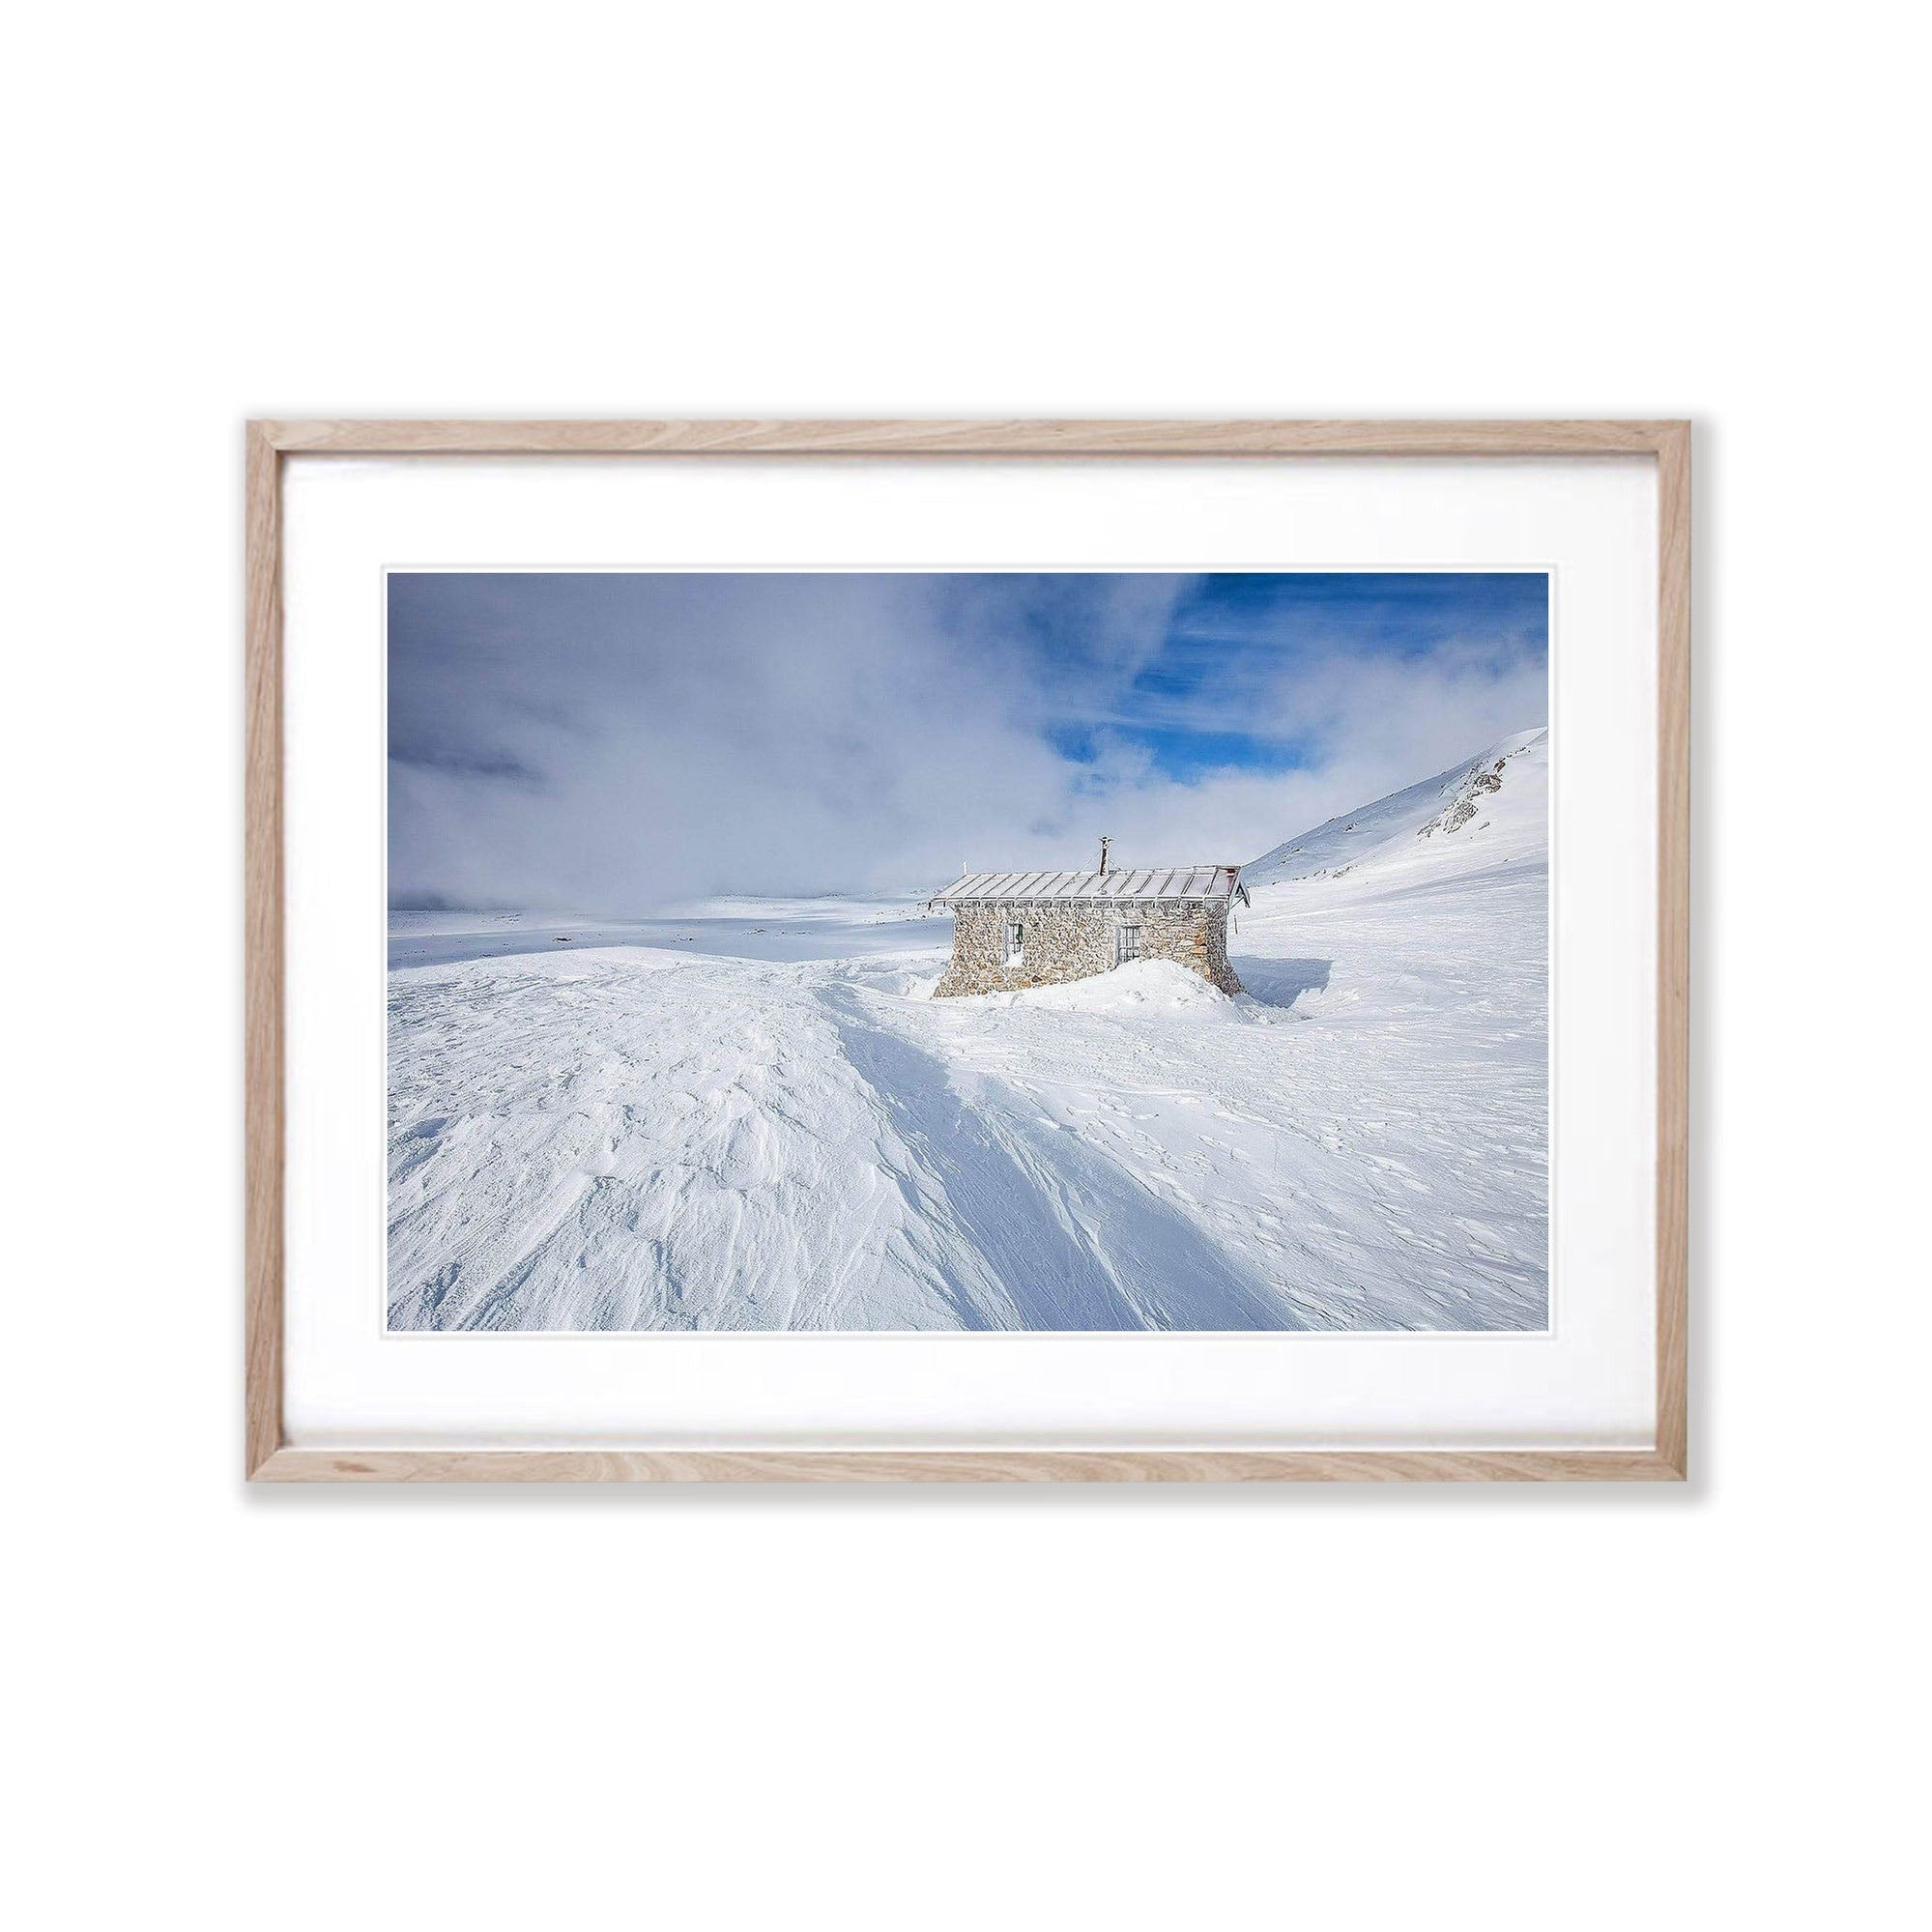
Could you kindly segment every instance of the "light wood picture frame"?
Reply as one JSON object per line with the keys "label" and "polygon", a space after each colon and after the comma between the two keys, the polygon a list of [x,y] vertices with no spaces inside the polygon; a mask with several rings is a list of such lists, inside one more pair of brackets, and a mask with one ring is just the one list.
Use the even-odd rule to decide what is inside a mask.
{"label": "light wood picture frame", "polygon": [[[580,1482],[1429,1482],[1682,1481],[1687,1473],[1689,983],[1690,424],[1681,420],[1408,421],[275,420],[245,426],[245,1477],[264,1483]],[[285,1109],[284,1104],[282,470],[291,455],[429,456],[775,457],[1255,459],[1322,456],[1507,458],[1637,456],[1656,462],[1658,509],[1657,893],[1656,1443],[1642,1450],[1359,1451],[924,1450],[875,1453],[808,1448],[760,1452],[291,1447],[283,1427]]]}

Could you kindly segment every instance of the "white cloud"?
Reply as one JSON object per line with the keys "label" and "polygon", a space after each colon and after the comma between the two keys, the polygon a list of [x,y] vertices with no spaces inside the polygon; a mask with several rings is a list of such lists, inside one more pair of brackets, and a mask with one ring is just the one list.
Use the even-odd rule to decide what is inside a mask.
{"label": "white cloud", "polygon": [[[1177,781],[1136,739],[1101,732],[1091,764],[1060,757],[1041,730],[1087,704],[1100,719],[1160,650],[1181,584],[1131,575],[1061,587],[909,577],[656,578],[644,601],[581,579],[557,610],[495,579],[448,580],[392,626],[391,898],[623,913],[711,893],[936,887],[961,866],[1081,865],[1108,831],[1119,863],[1248,859],[1317,822],[1435,772],[1545,714],[1542,661],[1473,639],[1409,660],[1335,649],[1285,656],[1245,651],[1235,712],[1247,729],[1319,745],[1312,768],[1277,773],[1236,768]],[[1227,691],[1191,706],[1226,729]],[[1074,648],[1041,650],[1042,625]]]}

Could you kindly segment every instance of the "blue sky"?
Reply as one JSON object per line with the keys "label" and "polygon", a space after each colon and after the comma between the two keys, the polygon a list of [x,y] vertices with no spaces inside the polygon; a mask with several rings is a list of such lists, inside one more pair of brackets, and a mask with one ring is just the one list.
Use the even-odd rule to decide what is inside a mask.
{"label": "blue sky", "polygon": [[[1067,714],[1048,726],[1054,745],[1069,759],[1090,764],[1109,737],[1146,748],[1157,770],[1179,780],[1195,780],[1213,770],[1288,771],[1318,766],[1325,753],[1323,720],[1288,704],[1265,702],[1298,668],[1333,654],[1400,664],[1472,647],[1489,653],[1499,674],[1520,664],[1547,664],[1547,579],[1543,573],[1224,573],[1184,581],[1155,653],[1103,705],[1084,703],[1077,674],[1057,681]],[[1080,641],[1051,636],[1042,641],[1047,654],[1077,672],[1084,651]]]}
{"label": "blue sky", "polygon": [[715,893],[916,888],[962,865],[1077,864],[1105,830],[1123,864],[1243,860],[1329,817],[1457,763],[1507,733],[1546,722],[1547,581],[1541,573],[905,574],[395,573],[389,579],[390,886],[394,904],[513,905],[612,912]]}

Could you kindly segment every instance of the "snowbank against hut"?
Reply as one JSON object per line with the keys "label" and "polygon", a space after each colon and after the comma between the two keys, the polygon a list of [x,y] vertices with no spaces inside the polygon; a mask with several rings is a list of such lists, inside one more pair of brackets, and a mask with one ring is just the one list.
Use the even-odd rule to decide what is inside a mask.
{"label": "snowbank against hut", "polygon": [[1070,1013],[1108,1014],[1143,1019],[1183,1016],[1192,1020],[1236,1018],[1264,1012],[1254,1000],[1227,995],[1198,974],[1167,959],[1138,960],[1093,977],[1024,991],[977,995],[972,1003],[989,1008],[1021,1006]]}

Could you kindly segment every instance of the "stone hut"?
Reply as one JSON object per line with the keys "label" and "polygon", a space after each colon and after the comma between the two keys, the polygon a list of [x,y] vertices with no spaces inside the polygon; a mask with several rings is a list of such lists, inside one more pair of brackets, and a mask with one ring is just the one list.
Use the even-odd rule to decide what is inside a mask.
{"label": "stone hut", "polygon": [[1086,978],[1139,958],[1173,960],[1231,995],[1243,990],[1227,960],[1226,937],[1230,906],[1249,903],[1235,865],[1135,869],[1109,868],[1105,841],[1097,872],[969,873],[935,895],[930,905],[951,910],[954,918],[953,957],[934,997],[1011,991]]}

